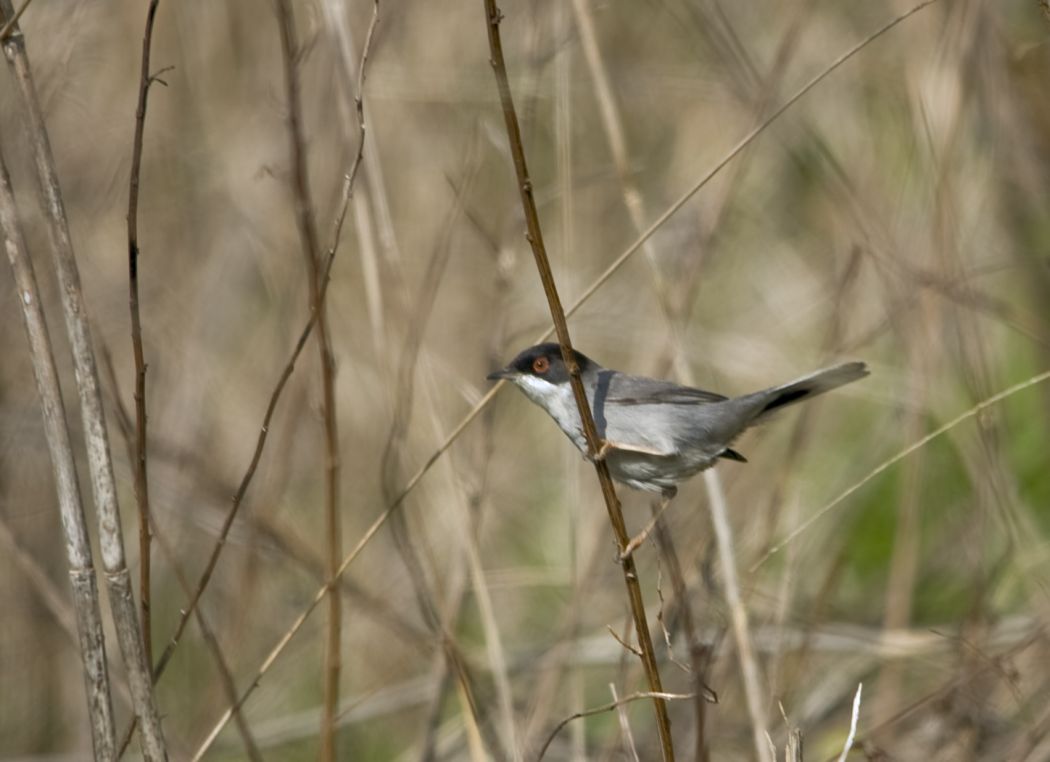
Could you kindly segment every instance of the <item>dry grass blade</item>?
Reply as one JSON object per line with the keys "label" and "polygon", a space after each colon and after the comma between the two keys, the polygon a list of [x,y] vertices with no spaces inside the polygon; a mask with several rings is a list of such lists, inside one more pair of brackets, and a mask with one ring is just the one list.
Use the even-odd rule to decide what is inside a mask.
{"label": "dry grass blade", "polygon": [[703,473],[708,489],[712,521],[722,567],[726,600],[729,610],[739,658],[756,756],[759,760],[773,762],[767,741],[767,727],[764,707],[765,701],[759,667],[753,651],[748,621],[748,613],[742,598],[737,573],[734,546],[723,489],[716,469],[712,468]]}
{"label": "dry grass blade", "polygon": [[602,705],[580,712],[575,713],[560,721],[541,748],[537,761],[541,760],[557,735],[566,725],[575,720],[608,712],[635,701],[649,699],[658,698],[663,701],[686,700],[695,698],[695,694],[688,694],[666,693],[654,694],[650,692],[636,692]]}
{"label": "dry grass blade", "polygon": [[[326,296],[326,269],[314,219],[301,100],[295,19],[291,0],[277,0],[276,6],[281,45],[285,91],[288,113],[288,135],[292,165],[292,185],[295,215],[302,253],[306,261],[310,307],[316,323],[316,340],[321,368],[322,414],[325,446],[324,471],[324,540],[327,570],[333,577],[342,554],[342,523],[340,511],[340,452],[335,390],[335,363],[331,343]],[[324,762],[333,762],[336,758],[336,717],[339,700],[339,685],[341,669],[342,603],[338,590],[330,586],[325,646],[320,759]]]}
{"label": "dry grass blade", "polygon": [[[617,705],[617,714],[623,740],[623,744],[626,752],[634,762],[640,762],[630,725],[625,703]],[[614,703],[619,701],[619,697],[614,683],[610,683],[609,687]]]}
{"label": "dry grass blade", "polygon": [[855,740],[861,704],[862,688],[863,683],[859,683],[852,705],[850,728],[843,750],[838,758],[838,762],[845,762]]}
{"label": "dry grass blade", "polygon": [[793,541],[836,507],[870,481],[909,455],[957,426],[964,421],[975,416],[982,411],[1015,394],[1028,388],[1050,380],[1050,370],[1016,384],[980,402],[881,463],[861,479],[852,485],[794,529],[782,540],[767,551],[748,571],[752,572]]}

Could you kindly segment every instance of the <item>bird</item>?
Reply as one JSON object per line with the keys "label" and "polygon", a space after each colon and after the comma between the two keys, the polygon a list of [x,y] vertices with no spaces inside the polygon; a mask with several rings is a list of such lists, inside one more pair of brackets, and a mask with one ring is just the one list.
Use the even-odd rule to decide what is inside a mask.
{"label": "bird", "polygon": [[[746,462],[746,458],[731,446],[747,428],[765,421],[784,408],[870,375],[865,362],[848,362],[814,372],[790,382],[733,398],[669,381],[622,373],[602,366],[579,351],[572,350],[602,446],[594,457],[605,460],[612,478],[635,489],[662,494],[668,500],[674,496],[680,483],[723,460]],[[542,343],[521,351],[506,367],[488,374],[488,380],[507,380],[519,388],[527,398],[545,410],[580,451],[588,458],[589,450],[561,348],[558,343]]]}

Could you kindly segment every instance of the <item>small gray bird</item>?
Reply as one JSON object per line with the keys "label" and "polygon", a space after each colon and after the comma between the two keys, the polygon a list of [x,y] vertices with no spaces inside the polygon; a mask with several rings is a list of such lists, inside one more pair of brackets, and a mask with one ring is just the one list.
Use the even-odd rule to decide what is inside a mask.
{"label": "small gray bird", "polygon": [[[720,458],[746,462],[730,445],[745,429],[763,421],[782,408],[867,376],[869,371],[863,362],[850,362],[816,372],[786,384],[734,398],[665,381],[620,373],[603,367],[577,351],[575,356],[600,439],[605,443],[599,456],[605,459],[613,478],[634,488],[674,496],[678,483],[713,465]],[[525,395],[548,413],[582,453],[588,450],[566,366],[557,343],[545,343],[524,350],[506,367],[487,376],[489,380],[506,379],[520,388]]]}

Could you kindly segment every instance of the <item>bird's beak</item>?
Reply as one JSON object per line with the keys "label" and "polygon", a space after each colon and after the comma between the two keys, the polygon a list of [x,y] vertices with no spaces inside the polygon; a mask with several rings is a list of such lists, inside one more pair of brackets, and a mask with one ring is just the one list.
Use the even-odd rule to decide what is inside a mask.
{"label": "bird's beak", "polygon": [[511,380],[518,374],[512,368],[505,368],[489,373],[486,380]]}

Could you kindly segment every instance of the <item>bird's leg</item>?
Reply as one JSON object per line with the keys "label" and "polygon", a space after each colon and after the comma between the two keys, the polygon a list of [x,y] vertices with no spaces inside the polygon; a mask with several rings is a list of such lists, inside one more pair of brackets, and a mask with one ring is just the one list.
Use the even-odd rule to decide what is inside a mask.
{"label": "bird's leg", "polygon": [[600,446],[597,452],[592,457],[589,453],[584,458],[594,463],[604,461],[608,454],[613,448],[609,442],[605,440],[601,440]]}
{"label": "bird's leg", "polygon": [[654,528],[657,522],[670,504],[677,491],[675,487],[664,488],[659,509],[655,512],[651,520],[640,533],[631,538],[620,554],[619,558],[621,562],[631,556],[646,540]]}

